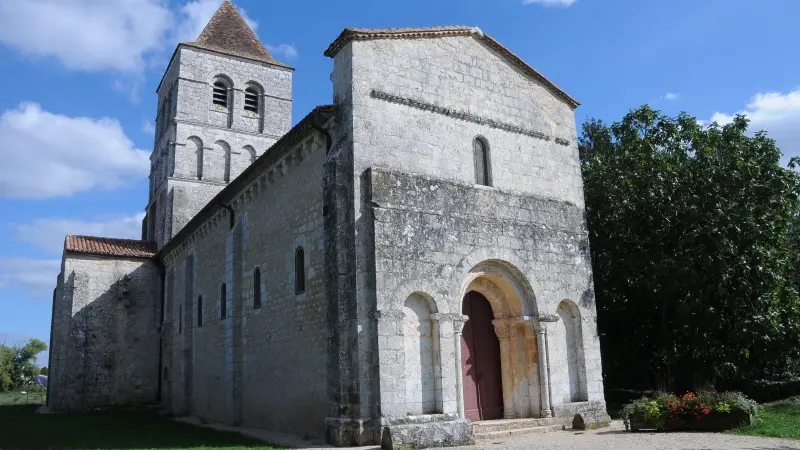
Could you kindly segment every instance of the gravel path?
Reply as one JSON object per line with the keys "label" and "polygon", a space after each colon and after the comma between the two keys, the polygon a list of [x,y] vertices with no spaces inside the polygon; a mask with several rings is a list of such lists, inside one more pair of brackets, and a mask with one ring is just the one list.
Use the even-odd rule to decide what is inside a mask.
{"label": "gravel path", "polygon": [[613,421],[611,427],[589,432],[561,431],[523,435],[499,439],[478,441],[478,445],[469,447],[460,447],[465,450],[581,450],[599,449],[622,450],[702,449],[725,450],[771,450],[800,449],[800,441],[765,438],[749,437],[718,433],[682,433],[626,432],[621,421]]}

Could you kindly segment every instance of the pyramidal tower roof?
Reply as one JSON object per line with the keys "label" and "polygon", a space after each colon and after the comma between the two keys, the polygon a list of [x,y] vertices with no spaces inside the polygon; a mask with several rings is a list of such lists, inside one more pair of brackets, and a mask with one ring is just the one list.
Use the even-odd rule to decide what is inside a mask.
{"label": "pyramidal tower roof", "polygon": [[239,13],[234,5],[228,0],[224,0],[218,9],[195,41],[186,43],[188,45],[245,58],[266,62],[281,64],[273,58],[253,31]]}

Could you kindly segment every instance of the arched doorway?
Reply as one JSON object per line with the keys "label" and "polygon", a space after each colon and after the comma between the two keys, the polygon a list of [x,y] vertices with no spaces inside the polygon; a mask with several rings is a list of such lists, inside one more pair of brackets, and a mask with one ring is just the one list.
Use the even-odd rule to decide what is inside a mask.
{"label": "arched doorway", "polygon": [[503,400],[500,349],[500,345],[492,324],[493,314],[489,301],[481,294],[471,290],[465,295],[461,312],[469,318],[464,326],[461,342],[461,365],[462,369],[464,410],[465,417],[471,421],[501,419],[503,415]]}

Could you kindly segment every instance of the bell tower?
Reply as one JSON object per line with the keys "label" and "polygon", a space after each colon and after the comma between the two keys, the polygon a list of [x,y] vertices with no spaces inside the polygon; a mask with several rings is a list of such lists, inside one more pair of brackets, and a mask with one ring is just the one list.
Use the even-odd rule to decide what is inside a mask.
{"label": "bell tower", "polygon": [[179,43],[157,89],[158,103],[154,149],[152,153],[148,202],[142,228],[143,240],[154,241],[159,249],[173,237],[220,191],[291,128],[293,68],[273,58],[230,1],[224,0],[196,41]]}

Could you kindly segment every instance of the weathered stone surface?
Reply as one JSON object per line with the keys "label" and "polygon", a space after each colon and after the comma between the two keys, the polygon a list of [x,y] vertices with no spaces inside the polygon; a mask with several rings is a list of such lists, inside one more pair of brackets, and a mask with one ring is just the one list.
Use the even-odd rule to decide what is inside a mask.
{"label": "weathered stone surface", "polygon": [[[65,253],[54,296],[49,372],[50,376],[48,403],[51,411],[77,410],[97,406],[143,404],[158,401],[158,342],[155,329],[157,323],[158,269],[152,260]],[[122,293],[118,287],[126,274],[129,278],[126,292]]]}
{"label": "weathered stone surface", "polygon": [[381,440],[381,448],[389,450],[398,450],[437,447],[448,447],[474,444],[472,425],[469,421],[461,419],[437,420],[441,417],[424,417],[420,420],[410,421],[388,425],[383,428]]}

